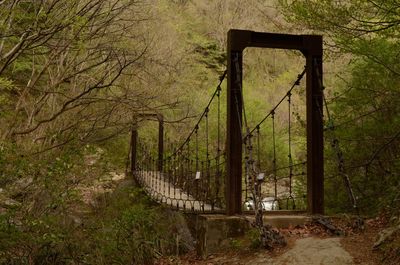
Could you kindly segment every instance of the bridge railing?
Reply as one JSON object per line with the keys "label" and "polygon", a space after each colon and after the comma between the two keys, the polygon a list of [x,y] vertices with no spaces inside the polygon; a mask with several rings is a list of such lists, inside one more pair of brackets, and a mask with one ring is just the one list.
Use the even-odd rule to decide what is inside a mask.
{"label": "bridge railing", "polygon": [[[134,153],[136,166],[134,171],[140,185],[157,201],[182,210],[206,212],[217,212],[224,211],[225,207],[225,154],[223,150],[223,145],[225,132],[222,132],[221,119],[221,85],[224,80],[226,75],[226,70],[220,77],[216,88],[204,110],[200,115],[195,125],[181,144],[174,148],[170,145],[166,146],[167,151],[160,155],[160,151],[156,155],[148,148],[139,144],[138,151]],[[156,160],[162,156],[161,166]],[[164,138],[159,136],[159,140]],[[159,143],[159,147],[164,145]]]}
{"label": "bridge railing", "polygon": [[155,200],[170,207],[185,211],[206,212],[224,212],[224,176],[223,170],[224,161],[223,157],[211,159],[207,161],[198,161],[198,165],[196,168],[196,161],[186,156],[181,152],[177,152],[175,155],[163,160],[163,170],[160,171],[156,155],[150,153],[144,146],[140,145],[138,154],[136,171],[134,173],[141,187]]}

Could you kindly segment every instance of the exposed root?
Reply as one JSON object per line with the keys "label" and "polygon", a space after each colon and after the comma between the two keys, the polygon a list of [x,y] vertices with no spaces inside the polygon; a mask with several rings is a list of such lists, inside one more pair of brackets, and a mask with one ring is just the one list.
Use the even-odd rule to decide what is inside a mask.
{"label": "exposed root", "polygon": [[335,226],[331,221],[331,220],[323,216],[314,216],[313,218],[313,222],[321,225],[324,227],[333,234],[339,236],[345,235],[344,234],[344,232],[340,229]]}
{"label": "exposed root", "polygon": [[262,211],[258,213],[258,217],[256,213],[256,221],[251,225],[255,228],[257,228],[260,234],[260,242],[262,247],[268,249],[268,250],[272,250],[277,247],[282,247],[287,245],[287,242],[285,238],[278,229],[272,227],[271,225],[267,224],[263,224],[262,219]]}

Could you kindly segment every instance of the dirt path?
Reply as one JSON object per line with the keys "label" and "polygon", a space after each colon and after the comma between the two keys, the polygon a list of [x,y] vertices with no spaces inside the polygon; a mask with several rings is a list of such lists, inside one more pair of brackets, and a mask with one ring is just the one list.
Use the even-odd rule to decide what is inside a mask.
{"label": "dirt path", "polygon": [[269,252],[265,251],[259,251],[251,255],[225,255],[212,257],[206,260],[194,262],[192,261],[180,263],[175,263],[178,264],[218,265],[226,265],[230,264],[241,265],[245,265],[249,264],[254,265],[261,265],[265,264],[272,265],[353,265],[353,258],[342,246],[340,242],[340,238],[323,238],[309,237],[296,240],[293,246],[280,255],[275,256],[271,256]]}
{"label": "dirt path", "polygon": [[[298,239],[295,243],[294,247],[282,255],[273,259],[271,264],[278,265],[296,264],[297,265],[349,265],[354,264],[353,259],[349,253],[341,247],[340,238],[330,238],[322,239],[310,237],[311,238]],[[261,260],[255,260],[253,264],[268,264]]]}
{"label": "dirt path", "polygon": [[[365,237],[360,235],[360,241],[362,238],[364,242],[359,241],[353,245],[347,237],[326,237],[322,238],[317,236],[313,236],[302,238],[291,238],[288,246],[273,252],[272,253],[266,250],[246,251],[228,250],[223,253],[212,255],[205,259],[201,259],[194,254],[178,257],[170,257],[159,262],[158,265],[249,265],[247,264],[256,265],[351,265],[373,265],[380,264],[371,254],[371,249],[365,241]],[[356,253],[355,246],[361,253]]]}

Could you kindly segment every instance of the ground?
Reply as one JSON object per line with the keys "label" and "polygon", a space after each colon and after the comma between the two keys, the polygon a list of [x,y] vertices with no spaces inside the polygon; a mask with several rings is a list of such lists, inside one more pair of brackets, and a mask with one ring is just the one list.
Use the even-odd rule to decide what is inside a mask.
{"label": "ground", "polygon": [[[359,265],[379,265],[383,264],[388,265],[400,265],[396,262],[387,261],[384,263],[381,262],[382,256],[375,250],[373,250],[373,246],[376,241],[378,233],[388,225],[384,217],[379,217],[365,221],[364,229],[361,230],[353,228],[354,220],[346,216],[342,216],[332,219],[335,226],[342,230],[344,234],[340,236],[334,236],[324,227],[318,224],[310,224],[299,227],[292,227],[285,229],[280,229],[287,240],[287,246],[270,251],[260,249],[256,250],[252,250],[247,247],[243,248],[241,244],[233,244],[232,248],[227,250],[222,253],[209,256],[205,259],[201,259],[194,252],[179,256],[173,256],[160,259],[156,264],[161,265],[212,265],[235,264],[239,265],[244,264],[259,265],[263,264],[280,265]],[[124,178],[123,174],[118,174],[112,173],[110,178],[104,182],[117,183],[121,182]],[[101,188],[95,188],[96,192],[90,192],[91,195],[108,192]],[[88,197],[89,205],[94,198]]]}
{"label": "ground", "polygon": [[[273,251],[261,250],[253,250],[231,249],[226,252],[210,256],[205,259],[200,259],[193,253],[178,257],[171,257],[160,260],[158,264],[162,265],[167,264],[195,265],[244,264],[259,265],[263,264],[280,265],[353,265],[361,264],[366,265],[381,265],[379,253],[373,250],[373,246],[378,232],[383,226],[379,219],[373,219],[366,222],[364,230],[358,231],[344,224],[342,218],[335,223],[345,231],[345,235],[339,236],[333,236],[322,227],[317,225],[312,225],[282,230],[280,231],[285,234],[288,242],[287,246]],[[384,264],[397,265],[389,262]]]}
{"label": "ground", "polygon": [[[170,265],[174,264],[183,265],[205,265],[254,264],[289,265],[293,264],[300,265],[378,265],[382,264],[380,254],[372,249],[378,233],[387,225],[380,217],[366,221],[364,229],[361,231],[351,227],[352,222],[349,218],[342,216],[343,217],[333,219],[333,223],[343,231],[345,235],[339,236],[334,236],[327,231],[323,226],[315,224],[311,224],[300,227],[294,227],[279,230],[284,234],[287,241],[287,246],[269,251],[260,249],[254,250],[233,244],[232,248],[227,250],[222,253],[209,256],[205,259],[201,259],[194,252],[179,256],[173,256],[160,259],[157,263],[159,265]],[[96,202],[95,197],[106,192],[112,191],[119,183],[126,182],[124,174],[119,174],[112,172],[109,177],[97,183],[93,186],[81,187],[82,194],[86,203],[90,205]],[[389,261],[384,265],[399,265]]]}

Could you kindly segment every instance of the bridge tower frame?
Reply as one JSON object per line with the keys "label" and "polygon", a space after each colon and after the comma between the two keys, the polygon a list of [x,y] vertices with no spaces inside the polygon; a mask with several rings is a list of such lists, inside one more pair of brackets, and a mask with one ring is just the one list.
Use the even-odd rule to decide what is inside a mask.
{"label": "bridge tower frame", "polygon": [[299,35],[268,33],[232,29],[228,32],[227,51],[228,60],[227,73],[227,129],[226,152],[227,156],[225,193],[226,199],[226,215],[242,214],[242,109],[243,105],[242,98],[242,72],[243,50],[248,47],[299,50],[304,56],[306,60],[306,106],[307,160],[307,210],[309,214],[324,214],[324,172],[323,149],[323,102],[322,79],[323,69],[322,65],[323,45],[322,36],[316,35]]}
{"label": "bridge tower frame", "polygon": [[[140,113],[135,115],[137,116],[135,117],[152,118],[156,118],[158,122],[159,126],[158,131],[158,155],[157,168],[160,173],[163,169],[164,144],[164,117],[162,114],[154,113]],[[138,137],[138,129],[136,124],[134,124],[131,130],[131,134],[130,161],[131,170],[132,174],[134,174],[137,168],[136,167],[137,147]]]}

